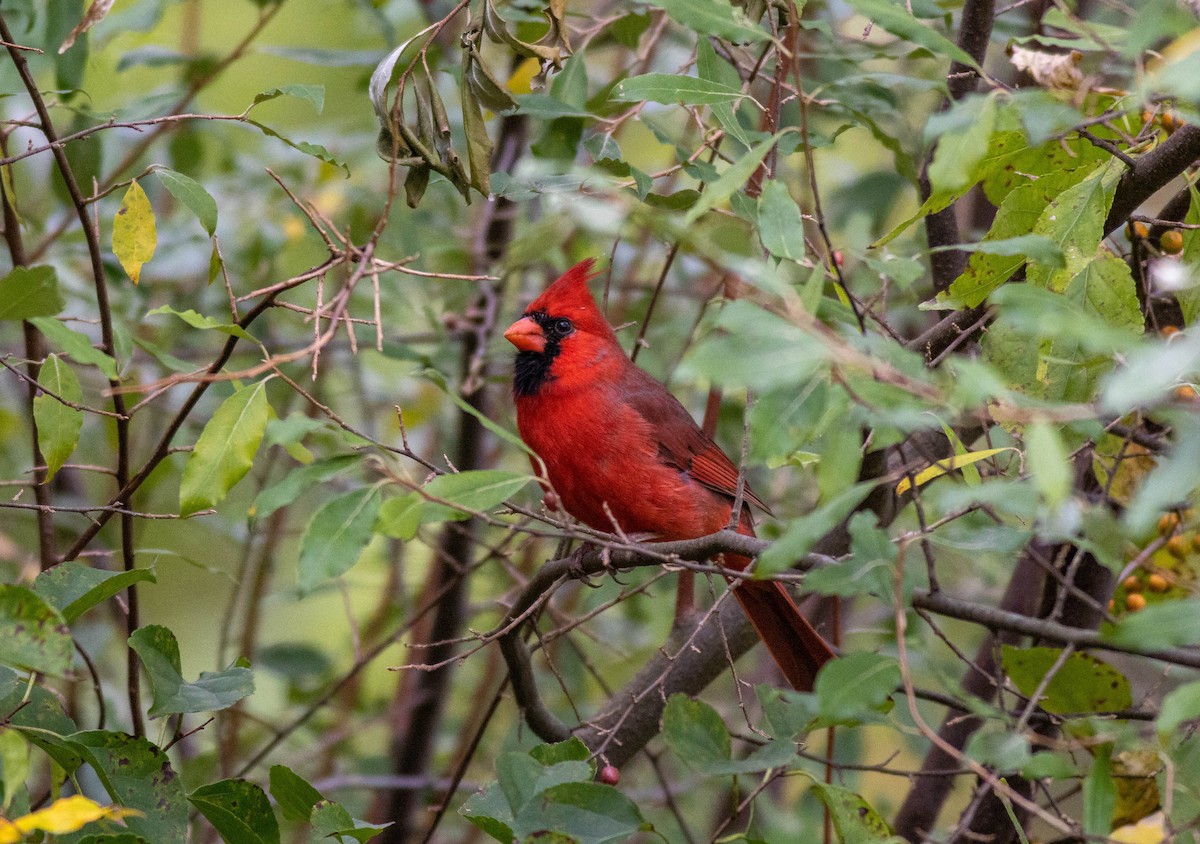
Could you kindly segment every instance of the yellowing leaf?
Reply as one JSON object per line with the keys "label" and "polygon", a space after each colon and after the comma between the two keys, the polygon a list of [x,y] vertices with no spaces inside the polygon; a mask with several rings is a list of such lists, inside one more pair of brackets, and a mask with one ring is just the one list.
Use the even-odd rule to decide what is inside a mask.
{"label": "yellowing leaf", "polygon": [[130,816],[139,815],[137,811],[115,806],[102,806],[81,795],[73,795],[56,801],[46,808],[12,820],[0,819],[0,844],[18,844],[29,832],[42,831],[52,834],[65,834],[77,831],[89,823],[103,819],[115,820]]}
{"label": "yellowing leaf", "polygon": [[519,64],[509,77],[506,83],[507,89],[514,94],[528,94],[532,92],[532,82],[534,78],[540,71],[540,63],[536,58],[527,57]]}
{"label": "yellowing leaf", "polygon": [[913,486],[920,486],[936,478],[955,470],[975,463],[1006,451],[1017,451],[1011,447],[1002,447],[961,454],[942,460],[938,461],[910,478],[904,478],[896,485],[896,495],[904,494]]}
{"label": "yellowing leaf", "polygon": [[1164,825],[1164,817],[1162,813],[1158,812],[1141,820],[1135,824],[1123,826],[1113,831],[1109,840],[1123,844],[1161,844],[1167,840]]}
{"label": "yellowing leaf", "polygon": [[133,181],[126,192],[114,221],[112,240],[113,252],[135,285],[139,283],[142,266],[151,259],[155,251],[157,239],[156,226],[153,210],[146,194],[137,182]]}

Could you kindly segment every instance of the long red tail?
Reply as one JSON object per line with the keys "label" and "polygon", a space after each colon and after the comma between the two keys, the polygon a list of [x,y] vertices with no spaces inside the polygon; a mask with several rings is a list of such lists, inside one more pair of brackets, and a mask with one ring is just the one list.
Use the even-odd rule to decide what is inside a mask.
{"label": "long red tail", "polygon": [[[799,691],[812,691],[818,669],[836,655],[831,647],[804,616],[782,584],[776,581],[742,580],[734,587],[733,593],[787,680]],[[725,565],[735,569],[745,569],[751,562],[748,558],[725,554]],[[738,532],[754,536],[754,532],[747,520],[743,520]]]}

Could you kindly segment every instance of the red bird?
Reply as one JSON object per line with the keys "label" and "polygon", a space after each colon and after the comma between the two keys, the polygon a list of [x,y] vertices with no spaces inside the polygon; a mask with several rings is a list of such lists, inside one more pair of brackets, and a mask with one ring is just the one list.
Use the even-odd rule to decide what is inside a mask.
{"label": "red bird", "polygon": [[[588,289],[594,263],[588,259],[570,269],[529,305],[524,315],[507,329],[504,336],[517,348],[514,383],[518,428],[523,439],[544,463],[546,478],[563,509],[597,531],[653,534],[657,540],[681,540],[712,534],[729,526],[738,476],[737,468],[666,388],[630,361]],[[742,580],[732,591],[789,682],[799,690],[810,691],[817,671],[834,653],[801,613],[779,582]],[[725,565],[744,570],[752,560],[726,553]],[[740,513],[739,533],[754,535],[748,508]],[[767,507],[753,491],[744,486],[743,499],[767,511]]]}

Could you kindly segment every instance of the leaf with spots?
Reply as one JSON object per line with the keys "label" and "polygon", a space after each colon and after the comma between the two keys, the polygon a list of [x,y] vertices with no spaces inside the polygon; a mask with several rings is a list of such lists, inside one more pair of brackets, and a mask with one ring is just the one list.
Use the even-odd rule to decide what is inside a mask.
{"label": "leaf with spots", "polygon": [[28,588],[11,585],[0,585],[0,629],[4,630],[4,635],[0,637],[0,663],[19,669],[38,671],[61,677],[70,669],[73,648],[69,629],[63,616],[40,596]]}
{"label": "leaf with spots", "polygon": [[142,815],[129,817],[125,821],[131,831],[157,844],[186,844],[188,822],[188,803],[178,776],[165,753],[146,739],[117,732],[97,730],[77,733],[69,737],[70,744],[94,770],[112,800],[128,808],[137,809]]}
{"label": "leaf with spots", "polygon": [[266,794],[258,785],[243,779],[227,779],[203,786],[192,792],[188,799],[217,830],[226,844],[278,844],[280,837],[279,825]]}
{"label": "leaf with spots", "polygon": [[849,844],[871,844],[875,842],[882,844],[903,844],[903,839],[893,835],[886,821],[863,797],[843,787],[830,785],[814,780],[812,786],[814,791],[828,810],[839,841]]}
{"label": "leaf with spots", "polygon": [[[1062,662],[1041,691],[1040,707],[1051,713],[1079,713],[1122,710],[1132,706],[1132,695],[1129,680],[1115,668],[1090,654],[1072,653]],[[1062,650],[1058,648],[1040,647],[1017,648],[1005,645],[1003,649],[1002,659],[1005,670],[1022,694],[1029,696],[1035,692],[1061,657]]]}
{"label": "leaf with spots", "polygon": [[127,190],[113,223],[112,246],[114,253],[135,285],[139,283],[142,268],[154,255],[157,242],[156,224],[153,209],[143,189],[135,179]]}

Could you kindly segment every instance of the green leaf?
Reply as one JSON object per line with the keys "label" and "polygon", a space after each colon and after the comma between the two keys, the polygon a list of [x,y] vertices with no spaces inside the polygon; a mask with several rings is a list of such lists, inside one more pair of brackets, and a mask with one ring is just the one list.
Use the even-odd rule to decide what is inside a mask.
{"label": "green leaf", "polygon": [[1057,779],[1061,780],[1078,778],[1080,774],[1078,767],[1067,753],[1044,750],[1032,754],[1021,770],[1021,774],[1028,779]]}
{"label": "green leaf", "polygon": [[142,267],[152,258],[156,248],[157,237],[154,213],[148,198],[135,179],[127,190],[113,223],[112,246],[114,253],[135,285],[139,283]]}
{"label": "green leaf", "polygon": [[1111,745],[1099,745],[1093,752],[1093,764],[1083,783],[1083,827],[1086,835],[1104,838],[1112,831],[1113,812],[1117,804],[1117,789],[1112,776],[1111,763]]}
{"label": "green leaf", "polygon": [[254,342],[254,338],[239,325],[221,322],[211,317],[204,316],[191,309],[179,311],[167,305],[163,305],[148,312],[147,316],[161,315],[166,314],[175,316],[194,328],[205,330],[212,330]]}
{"label": "green leaf", "polygon": [[388,537],[408,542],[414,538],[422,522],[422,514],[427,500],[419,493],[413,492],[401,497],[388,499],[381,505],[375,530]]}
{"label": "green leaf", "polygon": [[33,589],[62,614],[67,623],[72,623],[86,611],[139,582],[157,582],[154,570],[138,568],[128,571],[112,571],[95,568],[77,561],[66,561],[39,573],[33,584]]}
{"label": "green leaf", "polygon": [[182,676],[180,653],[174,634],[162,625],[146,625],[129,636],[129,645],[138,655],[150,679],[153,690],[153,704],[148,712],[152,718],[170,714],[218,711],[227,708],[254,692],[253,672],[248,668],[236,665],[218,672],[202,672],[196,682],[186,682]]}
{"label": "green leaf", "polygon": [[1170,647],[1200,643],[1200,599],[1180,599],[1151,604],[1136,613],[1128,614],[1115,624],[1104,624],[1101,629],[1102,638],[1111,643],[1143,650]]}
{"label": "green leaf", "polygon": [[35,684],[31,689],[27,678],[18,676],[12,669],[0,667],[0,710],[9,713],[9,726],[21,730],[26,739],[43,750],[67,773],[73,773],[80,763],[79,755],[63,737],[77,732],[77,726],[66,714],[58,697],[42,685]]}
{"label": "green leaf", "polygon": [[789,521],[783,533],[758,557],[755,569],[756,574],[764,576],[784,571],[790,568],[802,557],[810,552],[818,540],[844,520],[857,505],[871,491],[871,484],[859,483],[845,490],[804,516]]}
{"label": "green leaf", "polygon": [[[1059,171],[1010,191],[1001,204],[993,224],[977,250],[970,258],[966,269],[937,300],[950,308],[975,307],[984,301],[990,293],[1006,282],[1010,276],[1025,264],[1024,255],[989,254],[983,247],[983,243],[1002,242],[1028,236],[1049,204],[1057,196],[1079,181],[1081,174],[1077,171]],[[1058,251],[1060,266],[1066,266],[1060,245]]]}
{"label": "green leaf", "polygon": [[707,212],[728,199],[743,187],[781,136],[781,132],[759,143],[733,164],[728,167],[716,180],[708,184],[698,200],[689,210],[685,216],[685,225],[691,225]]}
{"label": "green leaf", "polygon": [[812,787],[829,812],[839,841],[845,844],[890,844],[897,841],[903,844],[902,839],[891,835],[891,829],[881,815],[861,796],[843,787],[826,784],[813,779]]}
{"label": "green leaf", "polygon": [[1059,246],[1065,259],[1065,264],[1055,267],[1034,263],[1030,265],[1026,276],[1029,283],[1057,291],[1065,290],[1066,284],[1095,259],[1103,236],[1103,225],[1114,196],[1117,183],[1126,170],[1125,165],[1119,159],[1113,158],[1110,163],[1095,170],[1087,178],[1055,197],[1043,211],[1033,229],[1033,233],[1046,236]]}
{"label": "green leaf", "polygon": [[35,592],[25,587],[0,584],[0,628],[6,632],[0,638],[0,663],[20,669],[43,672],[55,676],[62,676],[70,669],[73,649],[69,628],[61,613]]}
{"label": "green leaf", "polygon": [[778,180],[769,180],[763,186],[758,205],[758,215],[759,235],[763,245],[774,256],[796,261],[805,260],[804,230],[800,210],[784,183]]}
{"label": "green leaf", "polygon": [[114,381],[118,379],[118,375],[115,360],[109,355],[93,346],[89,337],[68,327],[61,320],[51,317],[34,317],[29,321],[55,345],[78,363],[96,366],[107,379]]}
{"label": "green leaf", "polygon": [[575,842],[579,844],[616,844],[629,840],[632,835],[648,827],[635,803],[611,786],[590,782],[568,782],[546,789],[537,801],[530,801],[514,820],[513,833],[520,841],[544,840],[544,830],[552,830],[564,844]]}
{"label": "green leaf", "polygon": [[1051,266],[1065,266],[1065,260],[1062,251],[1058,245],[1044,235],[1026,234],[998,240],[982,240],[978,242],[959,244],[935,248],[932,252],[956,251],[975,252],[1006,257],[1023,256],[1031,260]]}
{"label": "green leaf", "polygon": [[[1187,269],[1192,280],[1200,276],[1200,229],[1192,229],[1182,230],[1184,247],[1180,257]],[[1190,326],[1194,325],[1200,312],[1200,285],[1192,284],[1175,292],[1175,297],[1179,303],[1185,325]],[[1188,188],[1190,200],[1187,213],[1184,222],[1193,226],[1200,225],[1200,193],[1194,184],[1189,183]]]}
{"label": "green leaf", "polygon": [[265,135],[275,138],[292,148],[304,154],[315,158],[343,170],[347,179],[351,175],[348,165],[334,158],[324,146],[303,141],[297,142],[291,140],[267,126],[252,119],[248,119],[244,122],[255,127]]}
{"label": "green leaf", "polygon": [[692,699],[681,693],[675,693],[669,698],[662,717],[664,738],[671,749],[685,764],[700,773],[710,773],[712,767],[723,765],[731,760],[731,737],[721,717],[712,707],[701,701]]}
{"label": "green leaf", "polygon": [[561,742],[540,745],[536,746],[529,751],[529,756],[543,765],[549,766],[568,761],[588,762],[592,755],[590,749],[577,737],[573,736]]}
{"label": "green leaf", "polygon": [[446,520],[465,520],[471,515],[463,510],[486,511],[502,503],[534,479],[531,475],[497,470],[474,470],[437,476],[421,489],[425,495],[438,498],[463,509],[427,500],[422,510],[422,524]]}
{"label": "green leaf", "polygon": [[[1132,694],[1129,680],[1120,672],[1108,664],[1089,654],[1072,652],[1044,688],[1039,703],[1042,708],[1051,713],[1060,714],[1119,711],[1132,706]],[[1035,692],[1062,653],[1061,649],[1050,647],[1016,647],[1005,645],[1002,652],[1004,669],[1021,693],[1028,697]]]}
{"label": "green leaf", "polygon": [[654,0],[654,5],[665,10],[672,19],[697,33],[727,39],[736,43],[758,42],[771,40],[771,36],[747,17],[742,9],[733,6],[726,0]]}
{"label": "green leaf", "polygon": [[1031,758],[1030,743],[1026,735],[1010,731],[998,725],[984,727],[971,735],[966,746],[966,753],[969,758],[983,765],[989,766],[1003,775],[1021,771]]}
{"label": "green leaf", "polygon": [[814,689],[819,701],[818,714],[826,723],[851,725],[879,720],[879,715],[892,709],[891,697],[900,683],[900,668],[893,658],[871,653],[854,653],[829,661],[818,673]]}
{"label": "green leaf", "polygon": [[965,125],[942,134],[938,139],[936,148],[928,170],[928,175],[933,193],[953,194],[963,190],[977,182],[982,176],[978,167],[985,159],[996,121],[996,97],[989,95],[981,98],[979,107]]}
{"label": "green leaf", "polygon": [[227,844],[279,844],[280,832],[277,820],[266,795],[258,785],[243,779],[226,779],[200,787],[189,795],[188,799],[216,829]]}
{"label": "green leaf", "polygon": [[622,102],[635,102],[648,101],[666,104],[681,104],[698,105],[734,102],[750,96],[739,87],[728,86],[714,81],[689,76],[659,73],[650,73],[622,80],[611,90],[610,99]]}
{"label": "green leaf", "polygon": [[18,730],[6,729],[0,733],[0,787],[3,791],[3,800],[0,804],[0,812],[4,813],[6,818],[12,816],[9,811],[14,797],[24,788],[26,778],[30,772],[30,748],[28,742]]}
{"label": "green leaf", "polygon": [[312,786],[288,767],[281,765],[273,765],[269,772],[270,791],[287,821],[306,821],[310,818],[314,806],[323,799],[322,795]]}
{"label": "green leaf", "polygon": [[[718,58],[709,40],[701,37],[696,44],[697,73],[702,80],[721,84],[726,87],[737,87],[740,91],[741,81],[737,72],[732,66]],[[734,106],[729,103],[712,103],[711,111],[726,131],[747,148],[752,147],[752,140],[738,118]]]}
{"label": "green leaf", "polygon": [[165,168],[156,168],[153,172],[163,186],[177,200],[190,210],[197,218],[210,237],[214,235],[218,220],[218,209],[215,201],[203,186],[184,174]]}
{"label": "green leaf", "polygon": [[38,372],[38,382],[54,396],[44,393],[37,395],[33,401],[33,412],[37,430],[38,446],[47,464],[47,482],[63,466],[77,446],[83,422],[83,412],[63,404],[59,399],[78,404],[82,403],[83,398],[79,380],[69,366],[56,355],[50,354]]}
{"label": "green leaf", "polygon": [[1071,493],[1073,477],[1067,450],[1058,429],[1046,422],[1034,422],[1028,426],[1025,433],[1026,459],[1027,468],[1032,472],[1035,484],[1046,502],[1052,506],[1062,503]]}
{"label": "green leaf", "polygon": [[297,587],[302,594],[306,594],[330,579],[341,575],[352,567],[371,538],[381,505],[383,487],[376,485],[350,491],[327,502],[313,515],[300,541]]}
{"label": "green leaf", "polygon": [[53,317],[65,307],[65,301],[59,289],[55,267],[47,265],[13,268],[0,282],[0,320],[23,320],[35,317]]}
{"label": "green leaf", "polygon": [[310,817],[310,822],[315,832],[323,838],[336,838],[341,841],[344,836],[359,842],[369,841],[392,823],[376,825],[354,820],[340,804],[327,800],[323,800],[314,807]]}
{"label": "green leaf", "polygon": [[250,517],[257,520],[266,518],[279,509],[294,502],[305,492],[318,487],[325,482],[352,467],[361,464],[362,457],[355,454],[343,454],[316,461],[306,466],[291,469],[275,483],[263,489],[255,499],[249,510]]}
{"label": "green leaf", "polygon": [[303,100],[313,106],[317,114],[321,114],[323,110],[325,94],[325,89],[323,85],[289,84],[270,89],[256,95],[253,101],[251,108],[265,102],[284,96],[292,97]]}
{"label": "green leaf", "polygon": [[124,822],[131,831],[156,844],[186,844],[188,824],[188,805],[181,781],[165,753],[146,739],[108,731],[79,732],[69,737],[69,742],[95,771],[110,797],[122,805],[139,811],[140,815],[127,817]]}
{"label": "green leaf", "polygon": [[891,3],[887,0],[848,0],[849,5],[877,26],[900,38],[925,48],[936,55],[944,56],[975,69],[981,69],[970,55],[944,36],[923,24],[905,10],[903,6]]}
{"label": "green leaf", "polygon": [[496,840],[504,844],[510,844],[514,839],[512,828],[513,813],[498,783],[493,782],[469,797],[458,811],[472,823]]}
{"label": "green leaf", "polygon": [[214,507],[250,469],[263,437],[269,416],[269,409],[266,394],[266,380],[239,389],[224,401],[205,426],[184,468],[180,488],[180,515],[185,516]]}
{"label": "green leaf", "polygon": [[1163,700],[1159,715],[1154,724],[1160,736],[1167,737],[1173,736],[1181,725],[1200,716],[1200,681],[1193,681],[1171,690]]}

